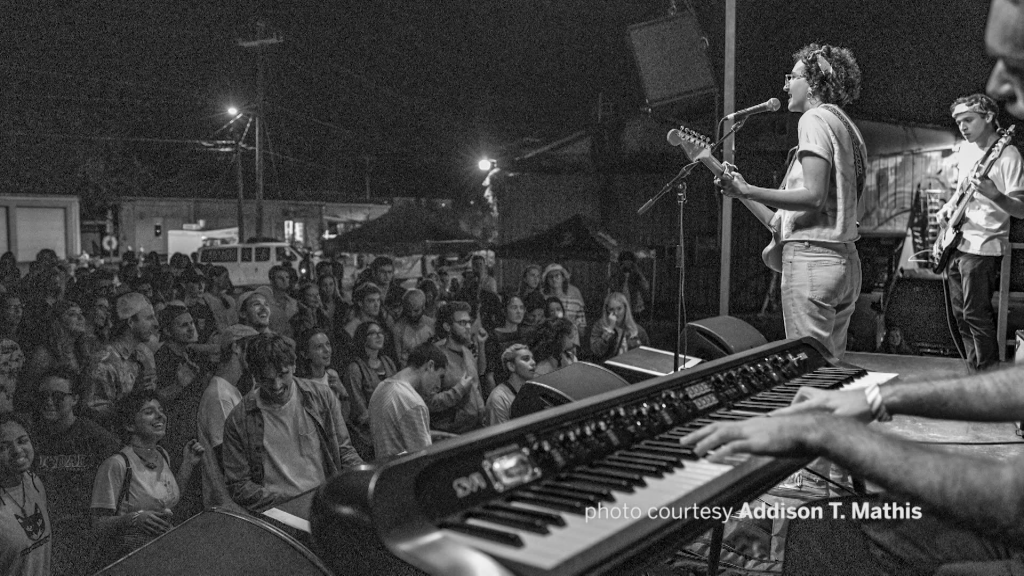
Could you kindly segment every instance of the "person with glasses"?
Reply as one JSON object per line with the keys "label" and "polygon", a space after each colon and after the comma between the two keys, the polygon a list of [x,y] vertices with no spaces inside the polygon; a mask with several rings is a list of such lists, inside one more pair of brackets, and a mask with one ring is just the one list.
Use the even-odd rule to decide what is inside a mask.
{"label": "person with glasses", "polygon": [[455,434],[465,433],[484,426],[485,412],[484,399],[490,390],[483,391],[480,375],[480,362],[470,347],[475,347],[481,356],[485,356],[486,332],[476,326],[471,315],[472,307],[466,302],[454,301],[446,304],[439,310],[437,324],[444,337],[434,344],[447,356],[446,369],[440,391],[432,395],[427,401],[432,429]]}
{"label": "person with glasses", "polygon": [[33,443],[36,455],[35,468],[48,490],[49,510],[53,536],[51,568],[53,574],[76,575],[82,573],[83,564],[80,559],[88,556],[92,541],[91,534],[90,506],[92,485],[100,464],[120,449],[120,443],[113,434],[90,419],[75,414],[84,383],[79,374],[67,368],[58,368],[43,375],[39,384],[36,402]]}
{"label": "person with glasses", "polygon": [[810,336],[819,341],[837,358],[842,359],[845,352],[848,328],[861,287],[861,265],[854,242],[859,238],[857,226],[858,206],[867,152],[859,132],[842,108],[860,96],[861,73],[851,50],[835,46],[811,44],[794,53],[794,65],[783,86],[788,95],[788,111],[801,114],[798,131],[799,143],[790,163],[781,189],[761,187],[748,183],[732,165],[714,182],[727,196],[756,202],[777,210],[772,220],[782,239],[782,278],[781,293],[783,316],[787,338]]}
{"label": "person with glasses", "polygon": [[368,461],[373,459],[373,442],[371,438],[368,405],[374,391],[381,382],[395,374],[397,370],[395,363],[383,350],[385,345],[385,329],[379,322],[369,321],[357,327],[354,339],[359,348],[355,356],[348,365],[342,378],[351,400],[351,418],[349,424],[354,446],[363,458]]}

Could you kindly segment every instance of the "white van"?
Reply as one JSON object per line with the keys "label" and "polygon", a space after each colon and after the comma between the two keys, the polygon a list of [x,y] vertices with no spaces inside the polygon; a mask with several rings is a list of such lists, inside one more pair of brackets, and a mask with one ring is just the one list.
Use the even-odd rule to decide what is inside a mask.
{"label": "white van", "polygon": [[302,257],[288,244],[283,242],[269,243],[235,244],[201,247],[198,252],[199,262],[204,265],[219,265],[227,268],[232,283],[235,287],[270,284],[269,273],[273,266],[290,262],[296,266]]}

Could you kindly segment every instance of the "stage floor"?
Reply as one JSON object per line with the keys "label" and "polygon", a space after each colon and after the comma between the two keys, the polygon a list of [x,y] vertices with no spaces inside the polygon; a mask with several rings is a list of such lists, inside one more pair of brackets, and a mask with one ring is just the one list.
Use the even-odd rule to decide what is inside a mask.
{"label": "stage floor", "polygon": [[[943,448],[956,451],[962,451],[1004,459],[1024,455],[1024,441],[1015,435],[1015,426],[1011,423],[976,423],[931,419],[896,415],[891,422],[872,424],[877,428],[918,442],[937,443]],[[845,362],[873,371],[897,373],[900,381],[910,378],[935,380],[968,375],[966,365],[959,359],[936,357],[896,355],[869,353],[847,352]]]}

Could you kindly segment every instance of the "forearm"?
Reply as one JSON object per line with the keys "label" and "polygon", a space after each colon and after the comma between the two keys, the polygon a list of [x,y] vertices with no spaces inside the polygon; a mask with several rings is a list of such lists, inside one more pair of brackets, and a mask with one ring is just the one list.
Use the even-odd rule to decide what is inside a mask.
{"label": "forearm", "polygon": [[111,537],[125,533],[132,525],[134,518],[134,514],[115,516],[114,511],[109,509],[92,508],[92,527],[98,537],[103,538]]}
{"label": "forearm", "polygon": [[186,458],[182,462],[175,477],[177,484],[181,487],[185,487],[189,482],[195,469],[196,464],[190,461]]}
{"label": "forearm", "polygon": [[760,187],[751,185],[745,198],[778,209],[793,211],[805,211],[821,209],[823,196],[815,193],[806,187],[784,190]]}
{"label": "forearm", "polygon": [[1024,201],[1017,197],[1000,194],[990,200],[999,208],[999,209],[1013,217],[1018,218],[1024,218]]}
{"label": "forearm", "polygon": [[463,386],[461,382],[456,384],[451,388],[433,395],[426,401],[430,412],[438,412],[453,407],[460,402],[468,390],[468,386]]}
{"label": "forearm", "polygon": [[904,382],[880,386],[883,404],[889,413],[919,416],[931,418],[976,421],[1005,422],[1018,420],[1024,416],[1024,387],[1020,386],[1024,374],[1024,367],[1011,366],[1000,370],[970,376],[937,381],[924,381]]}
{"label": "forearm", "polygon": [[897,495],[911,497],[928,506],[970,523],[977,528],[1020,538],[1024,533],[1024,468],[1020,459],[1003,461],[954,452],[914,443],[874,431],[852,419],[828,418],[826,425],[820,426],[817,434],[812,435],[811,450],[832,460]]}

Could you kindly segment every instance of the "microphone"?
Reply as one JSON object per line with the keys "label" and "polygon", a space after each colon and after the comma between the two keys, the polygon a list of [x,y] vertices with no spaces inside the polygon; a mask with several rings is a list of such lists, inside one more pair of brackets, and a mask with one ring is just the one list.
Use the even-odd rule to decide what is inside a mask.
{"label": "microphone", "polygon": [[725,116],[724,120],[729,121],[739,120],[751,115],[767,112],[774,112],[780,109],[781,104],[778,98],[771,98],[771,99],[758,105],[752,106]]}

